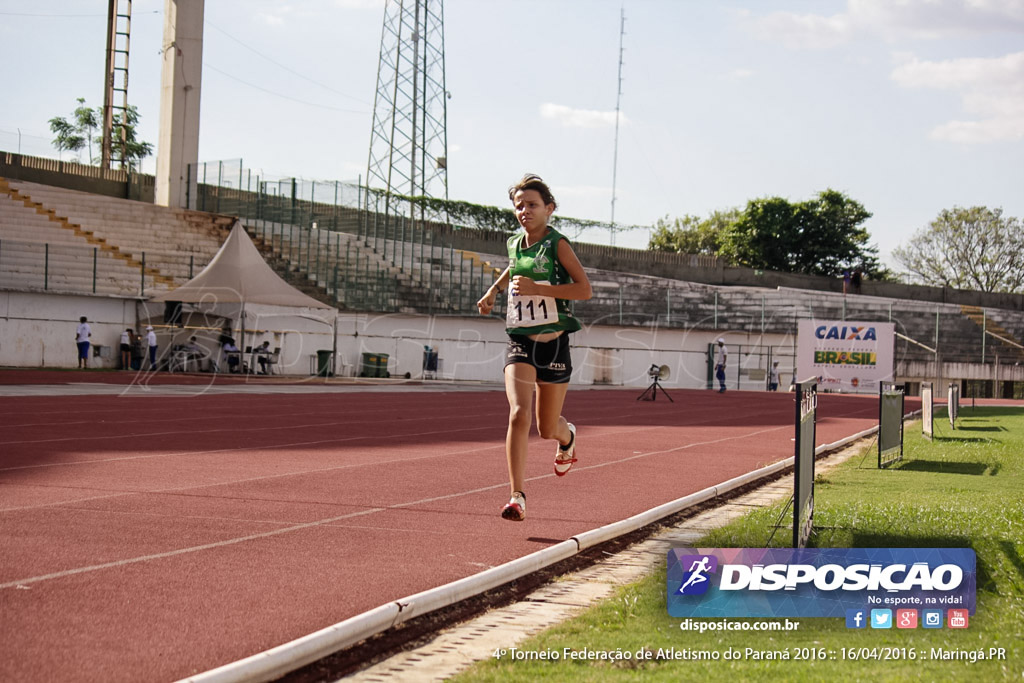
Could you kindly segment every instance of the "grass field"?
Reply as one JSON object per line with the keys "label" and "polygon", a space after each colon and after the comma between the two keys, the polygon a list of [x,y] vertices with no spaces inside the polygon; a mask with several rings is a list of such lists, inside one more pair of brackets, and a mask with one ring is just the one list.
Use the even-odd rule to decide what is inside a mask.
{"label": "grass field", "polygon": [[[519,652],[525,659],[557,652],[558,661],[514,659],[508,654],[479,664],[455,681],[577,681],[634,680],[653,681],[843,680],[866,681],[1022,680],[1024,676],[1024,410],[992,407],[963,410],[955,432],[937,418],[935,441],[922,439],[919,422],[908,424],[903,462],[887,470],[878,470],[874,444],[816,481],[815,535],[811,544],[818,547],[971,547],[977,552],[977,608],[966,630],[899,630],[847,629],[843,619],[790,619],[801,623],[796,631],[758,632],[710,631],[702,634],[680,630],[681,620],[667,616],[665,569],[619,591],[616,597],[520,645]],[[698,547],[764,547],[785,505],[760,509],[696,542]],[[631,658],[612,661],[565,659],[564,648],[614,654],[630,652]],[[685,652],[718,653],[717,660],[670,659]],[[978,653],[997,654],[989,648],[1005,649],[1005,659],[973,659]],[[792,536],[782,528],[771,544],[783,548]],[[789,659],[756,658],[755,653],[774,653]],[[959,659],[936,659],[938,655],[951,655]]]}

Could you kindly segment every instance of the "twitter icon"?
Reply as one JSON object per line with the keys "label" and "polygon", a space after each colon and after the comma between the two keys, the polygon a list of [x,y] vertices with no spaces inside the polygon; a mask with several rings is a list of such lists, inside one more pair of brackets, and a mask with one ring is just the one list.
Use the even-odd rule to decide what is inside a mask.
{"label": "twitter icon", "polygon": [[871,627],[875,629],[892,629],[892,611],[889,609],[872,609],[870,614],[871,618]]}

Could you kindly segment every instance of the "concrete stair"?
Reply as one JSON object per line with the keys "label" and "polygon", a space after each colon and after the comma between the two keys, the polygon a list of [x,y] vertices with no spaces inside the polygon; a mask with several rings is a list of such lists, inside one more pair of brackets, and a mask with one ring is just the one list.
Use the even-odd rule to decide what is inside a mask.
{"label": "concrete stair", "polygon": [[[962,313],[986,334],[986,355],[997,355],[1002,359],[1017,362],[1024,361],[1024,346],[1015,332],[1008,329],[1003,323],[1012,325],[1014,321],[1008,320],[997,312],[993,316],[988,311],[975,306],[961,306]],[[1024,326],[1016,320],[1018,333]]]}
{"label": "concrete stair", "polygon": [[139,263],[67,220],[21,193],[4,180],[0,178],[0,287],[17,290],[71,293],[84,292],[129,296],[151,291],[163,285],[154,269],[143,270]]}
{"label": "concrete stair", "polygon": [[387,239],[380,230],[375,238],[342,232],[260,221],[247,223],[246,228],[269,263],[293,285],[299,282],[315,285],[320,291],[311,295],[326,303],[353,310],[374,310],[390,312],[446,314],[476,313],[475,303],[486,288],[502,272],[490,261],[498,258],[427,242],[422,233],[418,242]]}
{"label": "concrete stair", "polygon": [[127,265],[152,278],[157,284],[169,287],[175,283],[174,279],[161,273],[159,269],[145,264],[135,259],[130,253],[126,253],[117,245],[109,244],[106,238],[99,236],[93,231],[85,228],[79,223],[74,222],[65,215],[39,201],[34,200],[26,191],[33,188],[26,188],[27,183],[18,183],[18,188],[5,179],[0,179],[0,192],[29,208],[61,228],[84,240],[87,244],[95,247],[111,257],[122,261]]}
{"label": "concrete stair", "polygon": [[[133,295],[182,283],[200,270],[215,255],[234,220],[229,216],[166,208],[23,182],[0,180],[0,287],[106,292]],[[922,346],[934,346],[938,324],[940,353],[945,362],[980,362],[984,343],[985,355],[1024,361],[1018,340],[1024,337],[1024,313],[1003,309],[982,309],[901,299],[782,288],[726,287],[640,274],[586,268],[595,290],[592,300],[570,304],[583,323],[710,330],[726,333],[793,335],[800,319],[893,321],[902,337],[896,343],[897,359],[932,361],[935,354]],[[268,262],[291,284],[324,302],[347,310],[462,315],[476,314],[476,301],[506,266],[507,255],[454,247],[457,231],[441,226],[414,227],[404,219],[393,219],[386,231],[381,218],[361,216],[355,209],[325,205],[312,214],[320,228],[262,219],[245,223]],[[287,205],[260,207],[264,214],[287,214]],[[492,243],[500,249],[500,239],[478,241],[483,248]],[[982,342],[982,323],[991,334]],[[504,308],[504,297],[499,298],[499,314]]]}
{"label": "concrete stair", "polygon": [[76,227],[98,245],[105,245],[140,267],[145,263],[146,269],[160,287],[182,284],[204,267],[220,247],[234,221],[233,217],[156,206],[146,203],[114,198],[19,181],[9,181],[8,185],[15,191]]}

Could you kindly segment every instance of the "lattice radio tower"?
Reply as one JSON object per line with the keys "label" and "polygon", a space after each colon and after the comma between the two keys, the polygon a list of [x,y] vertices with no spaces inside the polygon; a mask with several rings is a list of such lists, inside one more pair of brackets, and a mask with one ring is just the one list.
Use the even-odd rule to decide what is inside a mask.
{"label": "lattice radio tower", "polygon": [[396,196],[423,197],[448,200],[446,110],[448,94],[446,90],[443,9],[443,0],[387,0],[385,5],[367,175],[367,187],[384,192],[384,206],[377,208],[387,217],[404,214],[415,220],[436,220],[447,222],[446,212],[433,211],[424,205],[398,200]]}
{"label": "lattice radio tower", "polygon": [[611,208],[610,227],[610,245],[615,246],[616,242],[615,238],[616,232],[615,215],[617,176],[618,148],[619,144],[619,129],[623,78],[622,73],[624,49],[625,23],[624,6],[620,11],[620,36],[618,70],[618,83],[615,116],[615,127]]}

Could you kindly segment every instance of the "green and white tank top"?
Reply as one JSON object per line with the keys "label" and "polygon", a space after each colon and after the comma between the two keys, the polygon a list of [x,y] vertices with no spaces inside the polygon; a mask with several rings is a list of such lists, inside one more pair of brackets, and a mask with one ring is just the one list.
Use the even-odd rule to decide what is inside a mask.
{"label": "green and white tank top", "polygon": [[[548,296],[530,295],[514,295],[510,285],[508,292],[506,331],[510,334],[530,335],[558,331],[574,332],[581,329],[581,324],[570,312],[568,301]],[[541,284],[550,284],[554,285],[571,283],[572,279],[557,258],[558,242],[566,237],[549,227],[547,234],[538,242],[528,247],[523,246],[526,237],[526,233],[518,233],[509,238],[507,243],[509,258],[509,278],[519,275],[529,278]]]}

